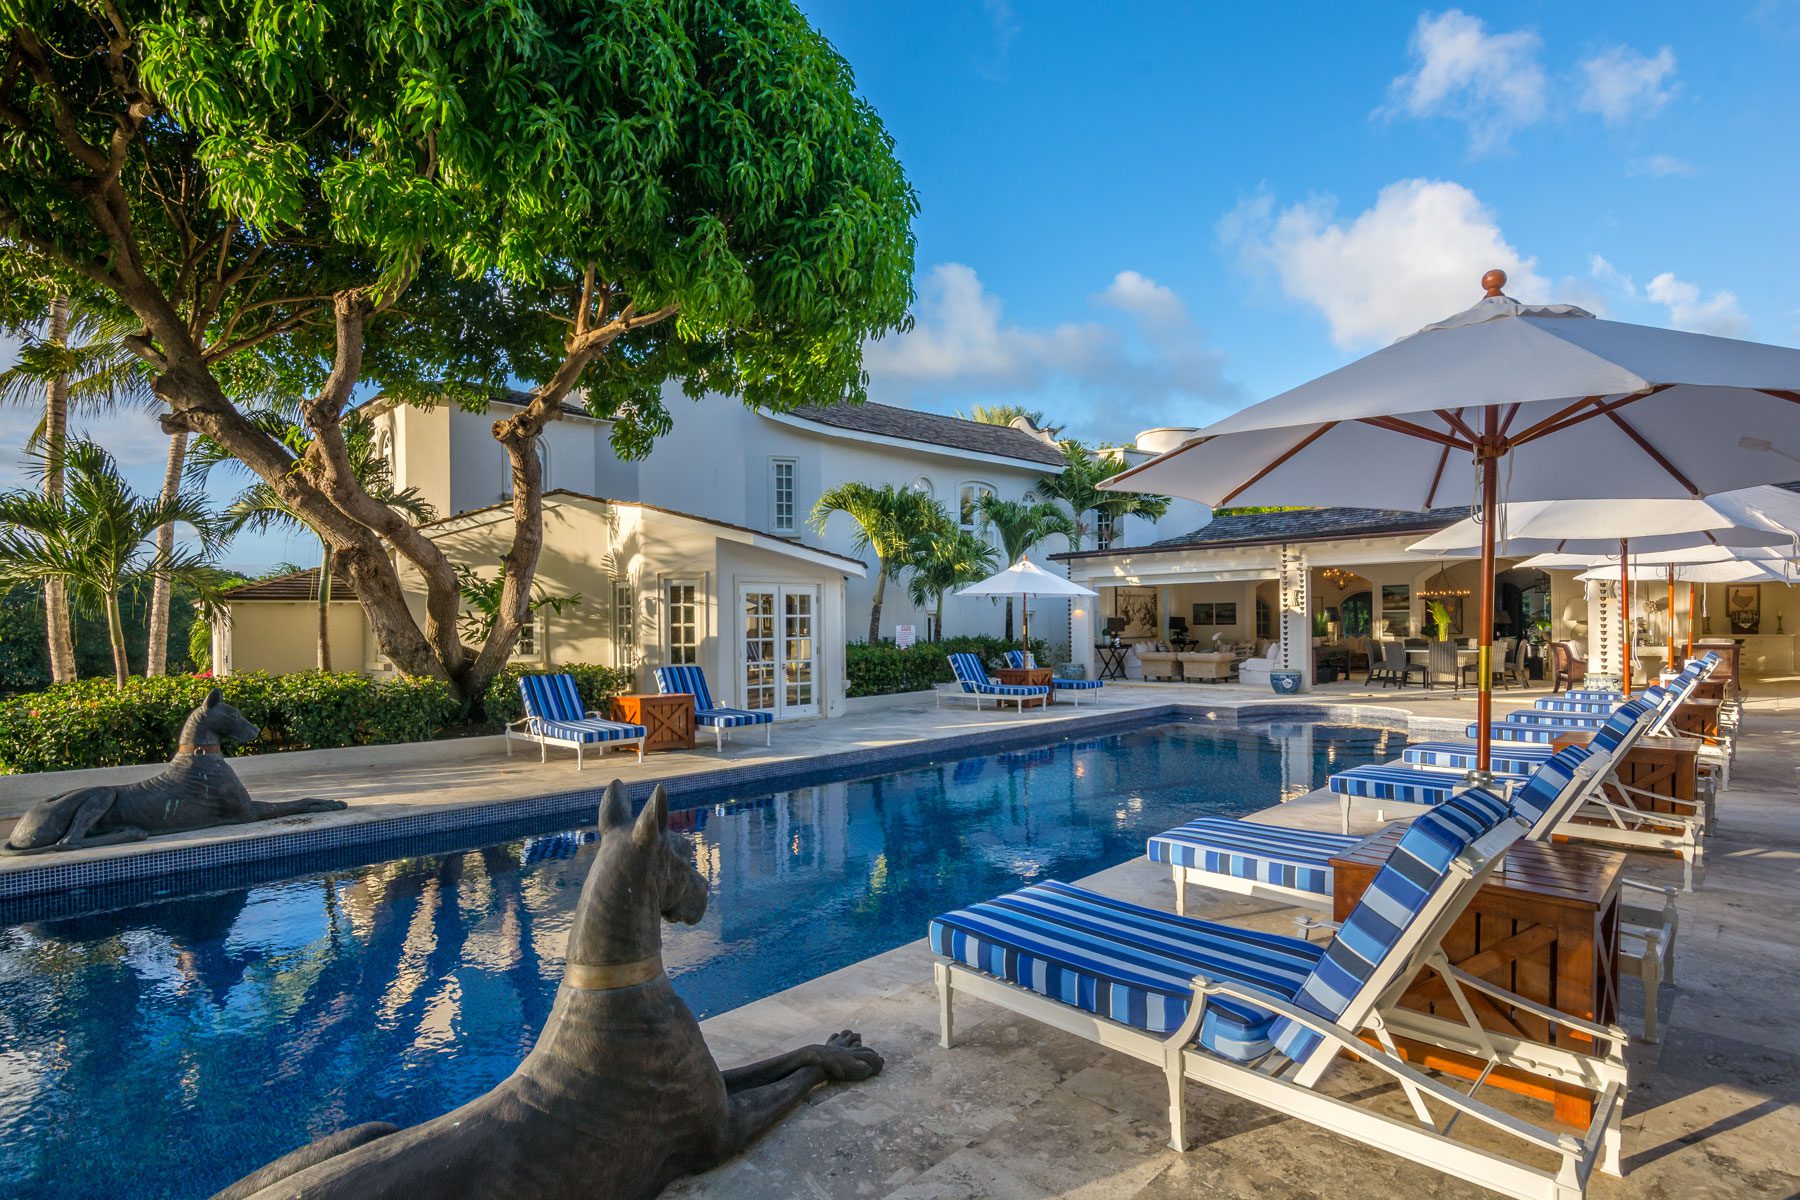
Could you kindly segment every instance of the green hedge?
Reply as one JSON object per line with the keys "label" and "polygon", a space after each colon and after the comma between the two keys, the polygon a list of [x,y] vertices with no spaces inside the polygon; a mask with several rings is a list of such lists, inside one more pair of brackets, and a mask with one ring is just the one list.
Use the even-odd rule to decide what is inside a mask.
{"label": "green hedge", "polygon": [[[226,743],[228,755],[410,742],[492,731],[521,712],[516,682],[521,670],[509,667],[484,694],[477,712],[455,698],[445,682],[426,678],[375,679],[356,673],[238,674],[215,680],[204,676],[133,677],[122,691],[106,680],[88,680],[0,701],[0,773],[19,773],[160,762],[172,757],[185,718],[213,686],[263,732],[256,742],[242,746]],[[574,665],[557,667],[574,675],[586,706],[603,709],[607,699],[630,686],[630,675],[612,668]]]}
{"label": "green hedge", "polygon": [[[972,652],[980,656],[990,670],[1005,665],[1004,652],[1018,648],[1018,642],[999,638],[966,636],[947,638],[935,643],[918,643],[903,649],[889,643],[852,643],[847,648],[848,697],[859,697],[928,690],[938,684],[952,682],[953,676],[946,657],[951,653]],[[1040,665],[1048,665],[1045,641],[1033,638],[1030,648]]]}

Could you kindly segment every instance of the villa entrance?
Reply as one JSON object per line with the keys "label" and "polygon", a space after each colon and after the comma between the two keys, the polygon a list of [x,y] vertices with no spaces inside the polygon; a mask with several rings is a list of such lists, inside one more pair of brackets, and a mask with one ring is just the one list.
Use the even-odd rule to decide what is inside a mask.
{"label": "villa entrance", "polygon": [[819,715],[817,625],[820,606],[820,588],[816,585],[748,585],[739,590],[739,609],[742,616],[742,655],[739,665],[745,709],[772,712],[777,719]]}

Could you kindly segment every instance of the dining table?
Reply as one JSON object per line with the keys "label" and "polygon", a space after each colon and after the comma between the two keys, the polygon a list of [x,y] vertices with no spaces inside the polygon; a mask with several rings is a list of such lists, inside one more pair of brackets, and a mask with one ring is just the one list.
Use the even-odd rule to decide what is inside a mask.
{"label": "dining table", "polygon": [[[1476,647],[1464,647],[1458,646],[1456,653],[1458,668],[1456,680],[1453,686],[1453,690],[1460,691],[1463,685],[1462,681],[1465,669],[1477,664],[1480,650]],[[1417,664],[1429,664],[1429,647],[1413,647],[1407,649],[1407,655],[1410,662]],[[1433,686],[1428,672],[1425,687]]]}

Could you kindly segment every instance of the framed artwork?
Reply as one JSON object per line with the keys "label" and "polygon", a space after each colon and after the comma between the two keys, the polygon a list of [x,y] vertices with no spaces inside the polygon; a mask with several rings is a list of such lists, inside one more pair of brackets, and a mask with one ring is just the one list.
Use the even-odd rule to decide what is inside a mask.
{"label": "framed artwork", "polygon": [[1384,584],[1381,588],[1381,605],[1380,616],[1388,636],[1403,636],[1410,630],[1411,618],[1411,590],[1408,584]]}
{"label": "framed artwork", "polygon": [[1236,602],[1221,602],[1214,605],[1213,610],[1214,624],[1221,626],[1235,626],[1237,623]]}
{"label": "framed artwork", "polygon": [[1113,617],[1122,618],[1127,622],[1120,633],[1121,638],[1152,639],[1160,635],[1158,592],[1155,588],[1135,587],[1120,587],[1112,589]]}
{"label": "framed artwork", "polygon": [[1213,603],[1197,602],[1192,605],[1192,624],[1198,626],[1216,624]]}
{"label": "framed artwork", "polygon": [[1726,610],[1732,634],[1753,634],[1758,632],[1760,627],[1760,584],[1733,584],[1726,587]]}

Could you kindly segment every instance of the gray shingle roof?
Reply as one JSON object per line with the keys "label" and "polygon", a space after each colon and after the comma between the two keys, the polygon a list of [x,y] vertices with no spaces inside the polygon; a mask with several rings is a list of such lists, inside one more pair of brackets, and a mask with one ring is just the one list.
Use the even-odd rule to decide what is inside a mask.
{"label": "gray shingle roof", "polygon": [[1055,445],[1011,426],[996,426],[938,414],[870,402],[856,405],[802,406],[793,409],[791,415],[816,424],[973,452],[1019,459],[1060,469],[1064,457]]}
{"label": "gray shingle roof", "polygon": [[[317,598],[319,568],[309,568],[298,572],[243,584],[223,592],[223,598],[233,601],[296,601],[313,600]],[[358,598],[353,587],[341,570],[334,569],[332,576],[331,601],[356,601]]]}

